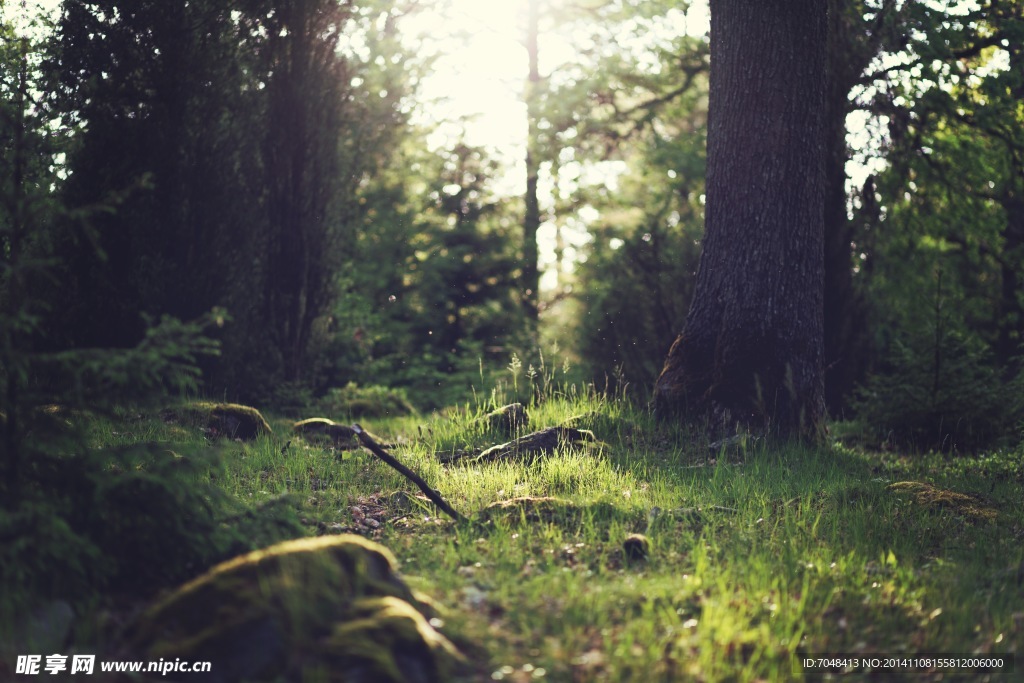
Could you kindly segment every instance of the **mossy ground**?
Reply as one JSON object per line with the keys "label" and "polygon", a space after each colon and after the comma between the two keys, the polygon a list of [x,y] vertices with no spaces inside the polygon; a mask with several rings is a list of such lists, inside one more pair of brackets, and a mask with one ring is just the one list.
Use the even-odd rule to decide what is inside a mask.
{"label": "mossy ground", "polygon": [[[365,451],[344,451],[289,435],[290,421],[269,416],[275,434],[289,434],[288,449],[280,437],[263,436],[250,443],[220,441],[226,466],[218,485],[253,507],[289,493],[309,535],[354,531],[381,542],[393,551],[408,582],[441,606],[442,631],[468,658],[460,679],[528,681],[801,680],[802,653],[1019,653],[1024,642],[1024,593],[1020,581],[1024,559],[1024,449],[967,457],[865,453],[835,443],[819,447],[762,445],[711,453],[699,431],[658,423],[645,411],[622,401],[572,393],[529,404],[531,430],[556,425],[582,414],[573,425],[593,430],[601,446],[587,449],[568,447],[538,461],[441,465],[436,454],[491,445],[493,437],[479,420],[487,409],[470,407],[445,415],[366,421],[362,425],[398,445],[390,451],[422,476],[470,521],[457,524],[434,509],[409,482]],[[130,430],[141,439],[196,441],[203,437],[157,420],[137,419]],[[985,680],[983,673],[888,672],[886,680]],[[648,542],[646,559],[626,555],[623,543],[633,533],[643,533]],[[92,432],[98,442],[125,440],[126,427],[111,424]],[[516,497],[535,503],[490,507]],[[903,492],[898,481],[922,484]],[[946,500],[924,505],[921,496]]]}

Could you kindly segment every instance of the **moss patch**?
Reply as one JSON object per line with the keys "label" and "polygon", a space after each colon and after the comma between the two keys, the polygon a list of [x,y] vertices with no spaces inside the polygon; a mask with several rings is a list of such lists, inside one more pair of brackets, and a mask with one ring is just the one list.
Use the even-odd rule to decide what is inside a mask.
{"label": "moss patch", "polygon": [[[425,681],[442,680],[441,675],[456,654],[454,648],[430,626],[423,613],[427,608],[398,576],[394,558],[386,548],[357,536],[339,535],[288,541],[226,561],[181,587],[142,614],[129,631],[128,650],[146,658],[209,660],[220,680],[272,680],[281,675],[296,681],[318,671],[366,670],[369,677],[344,680]],[[339,634],[360,643],[360,647],[340,646]]]}
{"label": "moss patch", "polygon": [[980,521],[992,521],[998,516],[998,511],[983,501],[979,497],[950,490],[938,488],[926,482],[910,481],[902,481],[889,485],[887,489],[895,492],[912,494],[914,502],[927,508],[939,510],[951,510],[961,515]]}
{"label": "moss patch", "polygon": [[353,449],[358,447],[358,442],[354,430],[350,427],[338,424],[328,418],[309,418],[294,423],[292,427],[294,433],[308,440],[322,440],[329,441],[339,448]]}

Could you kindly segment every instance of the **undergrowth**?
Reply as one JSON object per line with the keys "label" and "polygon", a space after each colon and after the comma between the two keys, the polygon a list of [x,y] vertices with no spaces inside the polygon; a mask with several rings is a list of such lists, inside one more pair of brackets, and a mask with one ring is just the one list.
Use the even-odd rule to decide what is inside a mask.
{"label": "undergrowth", "polygon": [[[594,432],[596,443],[587,448],[567,448],[537,460],[442,465],[437,454],[486,447],[508,437],[496,435],[479,419],[505,395],[496,394],[441,414],[364,420],[362,425],[390,444],[390,451],[429,482],[470,521],[458,523],[442,515],[407,480],[365,451],[342,450],[289,435],[290,420],[270,418],[275,435],[248,443],[220,441],[218,463],[199,478],[234,502],[235,513],[219,517],[220,533],[241,533],[246,521],[274,508],[289,511],[307,535],[354,532],[379,540],[394,551],[411,582],[443,606],[442,629],[468,656],[461,679],[526,681],[791,680],[805,677],[801,662],[806,654],[1017,653],[1024,639],[1022,469],[1022,451],[1001,451],[970,458],[938,454],[913,458],[861,452],[836,443],[818,447],[749,445],[711,449],[698,431],[656,421],[644,407],[590,390],[561,388],[527,399],[531,430],[572,421]],[[202,444],[202,437],[143,415],[126,415],[119,421],[93,422],[89,430],[94,446],[122,445],[133,438]],[[991,519],[972,516],[956,506],[926,503],[892,484],[918,480],[936,489],[965,495],[997,513]],[[988,673],[884,672],[885,680],[984,680]],[[623,541],[630,533],[645,533],[651,548],[645,560],[624,553]],[[518,498],[517,508],[480,514],[493,504]],[[853,679],[882,675],[852,672]]]}

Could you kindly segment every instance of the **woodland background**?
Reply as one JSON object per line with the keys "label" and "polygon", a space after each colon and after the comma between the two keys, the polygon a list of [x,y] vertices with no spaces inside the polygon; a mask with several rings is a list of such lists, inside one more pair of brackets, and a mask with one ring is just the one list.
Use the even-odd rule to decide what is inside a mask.
{"label": "woodland background", "polygon": [[[98,652],[101,660],[221,657],[216,674],[230,680],[790,680],[803,675],[807,653],[970,653],[1012,658],[1024,642],[1024,1],[830,0],[825,54],[824,384],[830,428],[773,441],[754,431],[723,435],[699,420],[667,418],[651,404],[652,390],[693,299],[705,223],[710,37],[694,28],[703,5],[682,0],[526,0],[516,22],[501,28],[521,38],[517,104],[501,121],[517,120],[522,139],[511,145],[483,143],[472,132],[479,122],[448,117],[429,83],[452,68],[474,37],[458,0],[0,0],[0,677],[12,676],[27,652]],[[361,557],[391,548],[407,580],[444,608],[439,617],[415,599],[390,614],[348,591],[363,584],[358,564],[317,555],[331,581],[294,580],[236,589],[187,608],[190,581],[258,548],[345,548]],[[404,477],[357,449],[352,429],[312,417],[360,420],[460,513],[443,519]],[[990,680],[993,670],[902,672],[907,680]],[[160,605],[185,596],[186,612],[202,615],[175,635]],[[789,25],[824,20],[812,0],[785,0]],[[716,37],[759,35],[742,11]],[[459,91],[482,99],[496,83],[467,77]],[[238,637],[238,624],[277,625],[265,638]],[[521,452],[527,428],[548,435],[540,452]],[[455,677],[443,673],[445,657],[459,651]],[[820,372],[816,342],[802,349]]]}
{"label": "woodland background", "polygon": [[[327,0],[147,2],[67,1],[58,13],[34,15],[31,4],[7,3],[3,29],[0,146],[4,382],[56,399],[90,384],[80,376],[97,351],[135,348],[161,324],[204,331],[220,348],[193,348],[191,389],[207,396],[287,409],[372,386],[396,390],[423,411],[466,400],[489,373],[512,364],[565,366],[575,380],[620,385],[645,400],[688,308],[701,246],[709,42],[677,30],[689,3],[660,0],[537,4],[522,17],[527,155],[514,164],[451,133],[438,137],[418,87],[439,57],[458,51],[458,36],[440,41],[401,28],[416,13],[445,11],[443,4]],[[826,393],[833,418],[859,418],[865,440],[908,442],[919,448],[973,448],[1020,435],[1021,335],[1024,328],[1024,74],[1022,2],[915,2],[831,0],[826,248]],[[541,69],[538,36],[557,31],[575,41],[573,61]],[[538,230],[552,237],[538,249]]]}

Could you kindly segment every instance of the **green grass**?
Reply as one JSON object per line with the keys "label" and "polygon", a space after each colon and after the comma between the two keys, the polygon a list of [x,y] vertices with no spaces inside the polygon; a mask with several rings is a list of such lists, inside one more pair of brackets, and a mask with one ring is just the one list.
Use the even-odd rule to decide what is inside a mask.
{"label": "green grass", "polygon": [[[1024,453],[1020,450],[969,458],[866,453],[834,444],[821,448],[752,446],[729,453],[709,453],[699,432],[662,424],[625,401],[572,392],[530,406],[531,430],[553,425],[577,414],[602,443],[595,448],[567,450],[529,465],[513,462],[443,466],[434,454],[500,442],[475,420],[491,406],[466,406],[445,416],[363,421],[362,426],[398,445],[391,452],[431,483],[469,522],[456,524],[418,497],[416,487],[365,451],[337,452],[292,438],[286,450],[289,421],[270,419],[276,435],[248,444],[225,442],[220,486],[252,506],[289,493],[310,534],[357,531],[391,547],[410,582],[445,607],[443,631],[468,655],[465,680],[638,681],[678,680],[741,681],[801,679],[801,653],[1018,653],[1024,640],[1024,543]],[[95,445],[120,445],[135,439],[199,444],[202,435],[155,420],[125,417],[124,424],[93,429]],[[953,505],[923,504],[886,486],[902,480],[924,481],[940,488],[979,496],[980,504],[998,511],[988,521]],[[557,496],[575,504],[558,514],[531,520],[524,514],[477,516],[489,504],[520,496]],[[621,543],[631,532],[646,532],[652,546],[648,561],[629,562]],[[938,680],[937,674],[886,673],[877,680]],[[981,680],[979,674],[963,671],[942,680]]]}

